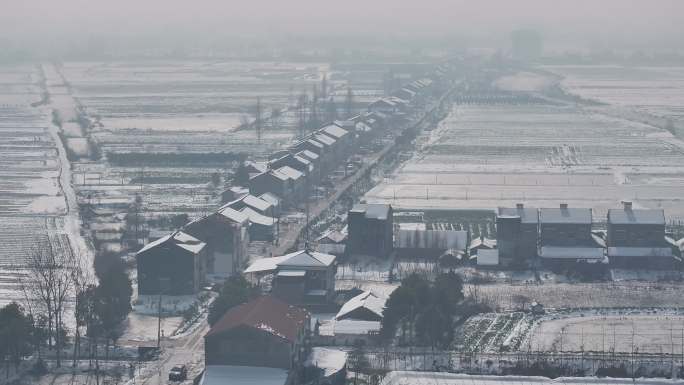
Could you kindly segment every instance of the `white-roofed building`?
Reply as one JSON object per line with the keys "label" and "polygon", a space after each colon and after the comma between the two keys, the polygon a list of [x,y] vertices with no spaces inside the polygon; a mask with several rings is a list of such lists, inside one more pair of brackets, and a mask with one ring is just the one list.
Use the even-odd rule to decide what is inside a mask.
{"label": "white-roofed building", "polygon": [[176,231],[168,235],[146,245],[136,253],[136,262],[138,278],[138,295],[154,295],[158,294],[173,295],[187,295],[197,293],[206,278],[206,243],[182,231]]}
{"label": "white-roofed building", "polygon": [[273,274],[272,291],[273,295],[293,304],[306,305],[327,303],[333,298],[335,291],[335,256],[311,250],[300,250],[286,255],[260,259],[255,261],[246,269],[244,273],[260,275]]}
{"label": "white-roofed building", "polygon": [[371,291],[365,291],[360,294],[352,298],[343,305],[334,318],[335,320],[352,319],[370,321],[381,321],[387,298],[381,295],[376,294]]}

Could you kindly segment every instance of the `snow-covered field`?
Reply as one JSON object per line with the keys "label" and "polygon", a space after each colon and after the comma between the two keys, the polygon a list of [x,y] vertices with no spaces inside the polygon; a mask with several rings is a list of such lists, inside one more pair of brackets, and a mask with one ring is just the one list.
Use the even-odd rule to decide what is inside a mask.
{"label": "snow-covered field", "polygon": [[634,107],[648,112],[658,116],[669,117],[680,119],[684,119],[684,67],[628,67],[613,65],[566,65],[562,66],[548,66],[543,68],[564,77],[561,84],[566,91],[580,96],[586,99],[591,99],[613,105],[625,107]]}
{"label": "snow-covered field", "polygon": [[629,353],[633,351],[641,353],[663,353],[681,355],[684,341],[684,316],[677,314],[648,314],[633,312],[636,314],[609,314],[605,315],[587,314],[576,314],[572,316],[564,316],[556,319],[544,320],[531,330],[529,342],[525,342],[534,350],[545,351],[566,351],[622,352]]}
{"label": "snow-covered field", "polygon": [[668,217],[684,217],[681,193],[684,182],[684,143],[663,129],[572,107],[544,105],[456,105],[449,116],[435,129],[420,139],[421,147],[395,174],[367,193],[365,198],[370,202],[387,202],[397,207],[418,208],[471,208],[494,209],[498,206],[511,206],[518,202],[537,207],[556,207],[563,201],[574,207],[592,207],[597,219],[604,218],[607,209],[618,207],[621,200],[632,200],[637,207],[664,208]]}
{"label": "snow-covered field", "polygon": [[60,161],[56,144],[48,128],[51,120],[50,110],[38,103],[41,99],[40,72],[37,67],[30,65],[0,67],[0,218],[2,225],[0,232],[0,306],[12,300],[24,300],[20,287],[25,273],[24,269],[27,256],[40,245],[50,243],[58,253],[71,253],[71,246],[65,225],[66,201],[59,182],[60,170]]}

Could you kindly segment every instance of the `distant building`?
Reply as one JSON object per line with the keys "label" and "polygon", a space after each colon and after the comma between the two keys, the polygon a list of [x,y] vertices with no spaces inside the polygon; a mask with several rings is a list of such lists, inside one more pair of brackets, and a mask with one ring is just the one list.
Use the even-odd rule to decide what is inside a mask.
{"label": "distant building", "polygon": [[633,209],[631,202],[624,202],[624,207],[620,209],[612,209],[608,211],[607,226],[607,251],[610,263],[615,266],[641,268],[667,268],[672,267],[673,260],[672,247],[665,240],[665,218],[663,210]]}
{"label": "distant building", "polygon": [[486,238],[482,236],[471,240],[471,241],[468,247],[468,253],[471,255],[476,255],[479,250],[488,250],[495,249],[497,245],[497,241],[493,239]]}
{"label": "distant building", "polygon": [[538,254],[539,211],[535,208],[525,208],[523,204],[517,204],[515,208],[499,208],[496,219],[497,231],[497,246],[502,265],[522,267],[526,266],[527,262],[533,260]]}
{"label": "distant building", "polygon": [[477,266],[481,268],[488,268],[495,267],[499,266],[500,262],[499,255],[499,250],[495,249],[482,249],[476,254]]}
{"label": "distant building", "polygon": [[270,202],[250,194],[247,194],[240,197],[225,204],[224,207],[229,207],[235,210],[239,211],[246,207],[248,207],[262,215],[267,216],[274,216],[274,205]]}
{"label": "distant building", "polygon": [[348,213],[348,226],[349,232],[347,244],[347,254],[357,254],[381,257],[386,257],[393,251],[393,211],[391,205],[383,204],[357,204]]}
{"label": "distant building", "polygon": [[206,273],[206,243],[182,231],[177,231],[146,245],[136,253],[136,261],[138,281],[138,295],[188,295],[197,293],[205,279]]}
{"label": "distant building", "polygon": [[542,262],[552,264],[565,264],[579,262],[603,262],[605,258],[603,248],[596,244],[591,232],[592,222],[592,211],[588,208],[570,208],[565,204],[561,204],[559,208],[550,208],[540,209],[540,257]]}
{"label": "distant building", "polygon": [[298,305],[323,305],[331,302],[335,293],[335,256],[310,250],[301,250],[286,255],[256,260],[246,269],[244,273],[260,275],[273,274],[272,293],[279,298],[290,303]]}
{"label": "distant building", "polygon": [[207,275],[214,279],[221,279],[240,272],[244,265],[248,255],[247,249],[250,239],[248,231],[249,223],[247,216],[229,207],[223,207],[216,212],[200,218],[185,225],[182,230],[188,234],[206,243]]}
{"label": "distant building", "polygon": [[329,230],[316,239],[317,246],[317,250],[324,253],[333,254],[339,256],[344,255],[346,247],[347,235],[346,231]]}
{"label": "distant building", "polygon": [[[272,296],[262,296],[232,308],[225,313],[221,319],[214,324],[205,336],[205,361],[207,366],[233,366],[266,367],[292,370],[303,364],[308,354],[309,349],[306,340],[310,330],[310,315],[306,310],[286,303]],[[257,378],[254,383],[260,383]]]}

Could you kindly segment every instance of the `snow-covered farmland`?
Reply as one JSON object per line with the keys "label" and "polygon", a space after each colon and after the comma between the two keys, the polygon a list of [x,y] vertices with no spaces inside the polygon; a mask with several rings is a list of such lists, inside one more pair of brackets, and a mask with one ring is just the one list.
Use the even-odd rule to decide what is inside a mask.
{"label": "snow-covered farmland", "polygon": [[562,316],[554,319],[542,320],[531,330],[529,340],[524,343],[533,350],[542,351],[556,351],[573,352],[585,351],[602,352],[616,352],[629,353],[633,351],[641,353],[664,353],[681,355],[684,342],[684,317],[677,314],[642,314],[633,312],[637,314],[609,314],[605,315],[587,314],[577,314],[573,316]]}
{"label": "snow-covered farmland", "polygon": [[659,116],[684,119],[684,67],[627,67],[615,65],[563,65],[561,66],[548,66],[543,68],[564,77],[561,84],[566,91],[580,96],[586,99],[591,99],[613,105],[624,107],[633,107]]}
{"label": "snow-covered farmland", "polygon": [[367,193],[365,198],[371,202],[388,202],[398,207],[453,208],[476,208],[489,209],[524,202],[530,206],[555,207],[562,201],[577,207],[593,207],[598,218],[604,217],[608,208],[618,207],[621,200],[632,200],[636,206],[665,209],[669,217],[684,217],[681,193],[684,182],[684,143],[663,129],[576,108],[578,107],[538,105],[456,105],[449,116],[438,127],[421,138],[421,149],[390,178]]}

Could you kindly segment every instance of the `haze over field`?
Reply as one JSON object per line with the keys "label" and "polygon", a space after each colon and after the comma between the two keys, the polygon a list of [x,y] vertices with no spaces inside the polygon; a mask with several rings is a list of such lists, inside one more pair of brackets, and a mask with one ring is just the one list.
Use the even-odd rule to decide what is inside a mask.
{"label": "haze over field", "polygon": [[640,1],[636,0],[572,1],[523,0],[517,1],[486,0],[477,2],[461,0],[429,0],[420,2],[384,0],[369,1],[355,0],[339,2],[308,0],[283,1],[269,0],[250,2],[203,0],[190,2],[178,0],[118,1],[51,0],[5,1],[6,5],[0,15],[0,44],[23,49],[30,47],[65,52],[79,48],[90,48],[101,43],[115,41],[151,47],[161,45],[178,46],[204,44],[222,45],[265,37],[283,47],[299,40],[316,41],[322,38],[337,38],[342,42],[361,38],[367,42],[383,39],[411,41],[427,36],[449,36],[447,44],[480,46],[487,42],[506,43],[511,29],[534,28],[543,32],[547,41],[555,44],[554,48],[586,49],[655,48],[682,49],[684,3],[676,0]]}

